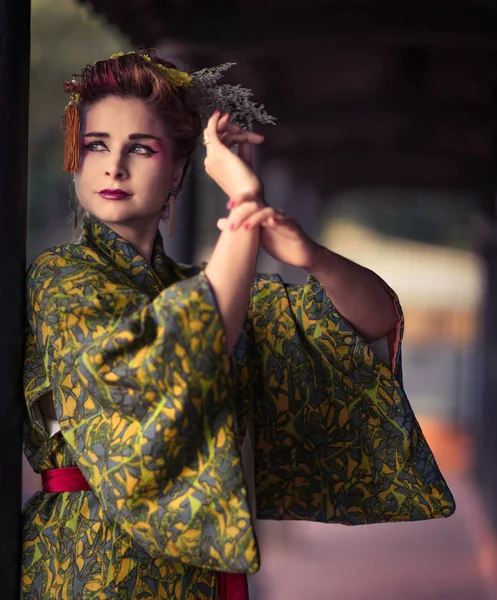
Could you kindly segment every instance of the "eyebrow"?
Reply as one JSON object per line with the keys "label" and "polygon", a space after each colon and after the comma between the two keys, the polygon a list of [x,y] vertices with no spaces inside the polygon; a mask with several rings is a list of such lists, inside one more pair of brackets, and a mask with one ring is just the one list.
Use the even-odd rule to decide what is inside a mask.
{"label": "eyebrow", "polygon": [[[128,136],[129,140],[136,140],[151,139],[155,140],[160,141],[160,138],[151,134],[141,133],[133,133]],[[110,137],[108,133],[104,132],[89,132],[83,134],[83,137],[89,137],[108,138]]]}

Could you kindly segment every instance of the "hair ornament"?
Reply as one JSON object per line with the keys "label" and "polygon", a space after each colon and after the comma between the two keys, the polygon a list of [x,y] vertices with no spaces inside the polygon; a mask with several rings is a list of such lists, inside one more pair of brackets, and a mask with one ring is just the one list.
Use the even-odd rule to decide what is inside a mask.
{"label": "hair ornament", "polygon": [[[191,88],[197,99],[197,107],[204,122],[206,122],[214,110],[229,114],[231,121],[244,129],[252,130],[254,122],[262,124],[275,124],[276,119],[267,113],[263,105],[258,105],[252,100],[253,94],[251,90],[240,85],[220,84],[218,82],[226,71],[236,64],[229,62],[216,66],[189,73],[168,67],[152,59],[149,54],[133,51],[113,53],[107,60],[114,60],[124,56],[137,55],[143,60],[154,66],[163,76],[173,88]],[[65,92],[70,94],[70,100],[65,110],[65,136],[64,171],[75,172],[79,164],[79,131],[80,127],[79,106],[83,86],[75,77],[69,82],[64,82],[62,86]]]}

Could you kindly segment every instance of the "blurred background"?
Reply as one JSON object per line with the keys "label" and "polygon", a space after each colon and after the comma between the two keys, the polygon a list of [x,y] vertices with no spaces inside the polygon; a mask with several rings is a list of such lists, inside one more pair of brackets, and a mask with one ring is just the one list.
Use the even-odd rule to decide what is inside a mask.
{"label": "blurred background", "polygon": [[[443,521],[350,528],[302,523],[259,523],[263,568],[250,582],[253,600],[415,600],[497,600],[497,435],[497,222],[496,218],[497,88],[497,6],[493,0],[412,0],[408,5],[391,0],[263,1],[135,0],[32,0],[28,239],[28,263],[45,248],[74,238],[69,209],[69,180],[62,170],[63,144],[61,118],[67,99],[59,84],[87,64],[132,47],[152,46],[181,67],[200,68],[229,61],[237,63],[224,80],[253,88],[255,96],[278,120],[277,127],[265,127],[266,142],[256,156],[269,204],[284,208],[324,245],[376,271],[398,293],[405,312],[404,370],[406,391],[459,505],[454,517]],[[225,197],[205,178],[201,149],[185,190],[178,200],[175,237],[166,239],[166,251],[183,263],[208,258],[217,237],[216,219],[224,214]],[[302,283],[306,274],[261,256],[259,270],[280,273],[288,282]],[[37,476],[24,466],[23,501],[40,486]]]}

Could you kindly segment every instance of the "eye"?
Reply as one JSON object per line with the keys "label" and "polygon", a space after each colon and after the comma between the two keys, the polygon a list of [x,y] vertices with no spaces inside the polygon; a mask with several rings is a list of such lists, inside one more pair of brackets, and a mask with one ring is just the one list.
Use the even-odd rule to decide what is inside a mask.
{"label": "eye", "polygon": [[98,152],[107,149],[104,143],[100,141],[93,141],[95,142],[91,142],[84,146],[87,150],[94,152]]}
{"label": "eye", "polygon": [[141,144],[135,144],[130,147],[130,152],[146,156],[150,156],[157,153],[157,152],[153,150],[149,147],[145,145]]}

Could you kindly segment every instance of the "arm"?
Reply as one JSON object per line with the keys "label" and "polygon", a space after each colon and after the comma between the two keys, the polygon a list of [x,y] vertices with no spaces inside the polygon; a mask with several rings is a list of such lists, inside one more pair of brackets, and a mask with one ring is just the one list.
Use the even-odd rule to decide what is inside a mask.
{"label": "arm", "polygon": [[[203,273],[168,287],[151,302],[147,296],[116,281],[85,256],[49,253],[37,260],[28,275],[28,317],[52,388],[56,412],[65,441],[108,518],[117,522],[148,554],[213,569],[252,572],[258,569],[258,555],[246,494],[232,400],[235,386],[223,328],[211,289]],[[37,400],[35,389],[26,388],[26,402]]]}
{"label": "arm", "polygon": [[254,444],[256,464],[256,487],[258,519],[300,519],[351,524],[428,519],[449,516],[454,510],[454,500],[420,428],[399,380],[335,309],[322,286],[311,276],[305,286],[284,284],[278,276],[260,276],[256,279],[244,338],[236,352],[240,365],[242,398],[254,404]]}
{"label": "arm", "polygon": [[397,330],[400,322],[392,294],[380,277],[371,271],[339,255],[328,250],[311,239],[300,227],[297,223],[283,212],[267,206],[260,199],[257,207],[243,220],[231,215],[217,223],[221,230],[226,231],[228,227],[233,226],[237,229],[243,226],[249,230],[260,228],[261,247],[276,259],[291,265],[303,268],[312,274],[322,285],[331,300],[339,312],[367,342],[377,340]]}
{"label": "arm", "polygon": [[[214,292],[225,331],[228,350],[232,351],[241,331],[250,299],[250,290],[254,278],[259,242],[259,231],[255,229],[249,232],[243,231],[233,231],[229,229],[221,233],[205,272]],[[234,218],[240,218],[247,214],[256,206],[262,194],[260,181],[253,172],[250,155],[245,155],[252,142],[260,141],[261,136],[248,132],[233,138],[225,139],[225,143],[221,142],[219,134],[227,129],[227,115],[222,117],[216,112],[211,118],[204,133],[204,140],[208,140],[205,144],[207,149],[205,163],[206,172],[221,188],[229,197],[244,197],[244,204],[233,211]],[[241,157],[234,154],[228,147],[233,143],[240,143]]]}
{"label": "arm", "polygon": [[250,232],[233,232],[228,230],[221,233],[210,260],[205,269],[205,274],[211,285],[216,299],[225,331],[228,350],[232,352],[244,322],[250,297],[250,290],[254,278],[259,242],[259,232],[255,230]]}
{"label": "arm", "polygon": [[372,271],[357,264],[319,245],[315,262],[307,269],[322,285],[331,301],[338,311],[366,341],[371,342],[387,335],[396,329],[399,319],[392,296],[385,285],[381,278]]}

